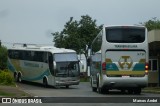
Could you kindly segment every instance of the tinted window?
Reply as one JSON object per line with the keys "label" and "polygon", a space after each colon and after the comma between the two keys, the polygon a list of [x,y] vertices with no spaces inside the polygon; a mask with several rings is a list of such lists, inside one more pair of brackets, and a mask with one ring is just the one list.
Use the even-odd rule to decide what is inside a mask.
{"label": "tinted window", "polygon": [[73,53],[68,54],[70,53],[59,53],[58,55],[58,53],[54,55],[54,58],[56,62],[60,62],[69,61],[78,61],[77,54]]}
{"label": "tinted window", "polygon": [[46,52],[36,51],[26,51],[14,50],[10,50],[8,51],[9,53],[8,54],[9,58],[14,59],[26,60],[31,61],[46,62],[47,62],[47,53]]}
{"label": "tinted window", "polygon": [[31,51],[24,51],[23,54],[23,60],[33,61],[32,60],[33,58],[31,54]]}
{"label": "tinted window", "polygon": [[153,70],[157,70],[158,69],[157,64],[157,60],[153,60],[152,66]]}
{"label": "tinted window", "polygon": [[102,33],[101,31],[97,38],[96,37],[92,44],[92,50],[91,48],[92,54],[93,54],[101,50],[102,40]]}
{"label": "tinted window", "polygon": [[17,50],[9,50],[8,53],[9,58],[14,59],[20,59],[21,57],[21,52]]}
{"label": "tinted window", "polygon": [[149,70],[151,70],[151,60],[149,60]]}
{"label": "tinted window", "polygon": [[122,28],[124,27],[121,27],[117,28],[106,28],[106,39],[108,42],[117,43],[140,43],[144,42],[145,38],[145,28],[138,28],[130,27],[126,27]]}
{"label": "tinted window", "polygon": [[32,54],[33,58],[33,61],[45,62],[46,59],[47,61],[47,57],[45,56],[45,52],[38,51],[34,51]]}

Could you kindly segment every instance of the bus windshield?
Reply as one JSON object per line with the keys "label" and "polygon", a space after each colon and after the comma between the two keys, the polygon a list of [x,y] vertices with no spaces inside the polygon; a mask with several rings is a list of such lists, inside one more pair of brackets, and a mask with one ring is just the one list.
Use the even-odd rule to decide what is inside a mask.
{"label": "bus windshield", "polygon": [[77,57],[76,53],[56,53],[58,54],[54,54],[54,58],[56,62],[60,62],[69,61],[78,61],[78,57]]}
{"label": "bus windshield", "polygon": [[106,39],[108,42],[115,43],[140,43],[144,42],[145,38],[145,28],[135,27],[137,28],[131,27],[117,27],[119,28],[115,27],[116,28],[112,27],[108,28],[106,26]]}
{"label": "bus windshield", "polygon": [[54,57],[56,64],[57,68],[56,66],[57,69],[56,70],[56,76],[59,77],[75,77],[79,76],[79,67],[78,58],[76,54],[77,53],[58,53],[54,55]]}
{"label": "bus windshield", "polygon": [[79,76],[79,72],[78,61],[73,61],[71,62],[57,62],[57,66],[56,75],[58,77],[75,77]]}

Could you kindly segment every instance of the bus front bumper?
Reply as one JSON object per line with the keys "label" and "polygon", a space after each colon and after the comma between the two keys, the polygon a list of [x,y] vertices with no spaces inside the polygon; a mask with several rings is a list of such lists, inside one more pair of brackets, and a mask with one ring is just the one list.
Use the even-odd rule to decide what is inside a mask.
{"label": "bus front bumper", "polygon": [[56,85],[59,86],[74,85],[79,85],[80,80],[76,80],[74,81],[56,81]]}

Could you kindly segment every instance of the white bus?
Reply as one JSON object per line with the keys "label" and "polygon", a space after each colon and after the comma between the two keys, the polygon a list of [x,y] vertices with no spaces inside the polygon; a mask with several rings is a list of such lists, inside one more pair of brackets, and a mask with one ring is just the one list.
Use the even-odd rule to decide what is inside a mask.
{"label": "white bus", "polygon": [[21,82],[23,80],[34,82],[36,82],[44,84],[45,87],[47,87],[47,85],[56,86],[66,86],[67,89],[70,85],[78,85],[80,81],[79,61],[76,52],[73,50],[68,49],[43,46],[31,46],[25,45],[22,47],[16,47],[16,46],[9,49],[8,50],[8,66],[10,70],[14,73],[14,78],[19,82]]}
{"label": "white bus", "polygon": [[97,36],[93,41],[91,46],[90,69],[91,77],[90,75],[91,81],[91,86],[93,91],[97,91],[97,89],[99,93],[108,93],[110,89],[118,89],[122,91],[123,92],[128,91],[128,93],[140,94],[141,92],[141,88],[143,88],[147,86],[148,82],[148,55],[149,55],[148,51],[147,30],[145,27],[141,26],[136,26],[132,25],[128,26],[120,26],[116,25],[118,26],[104,26],[103,28]]}

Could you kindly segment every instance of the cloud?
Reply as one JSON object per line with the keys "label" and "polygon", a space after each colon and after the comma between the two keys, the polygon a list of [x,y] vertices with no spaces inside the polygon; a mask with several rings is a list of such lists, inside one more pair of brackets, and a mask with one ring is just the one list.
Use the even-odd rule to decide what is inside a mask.
{"label": "cloud", "polygon": [[6,18],[9,14],[9,10],[5,9],[6,10],[1,10],[0,13],[0,18]]}

